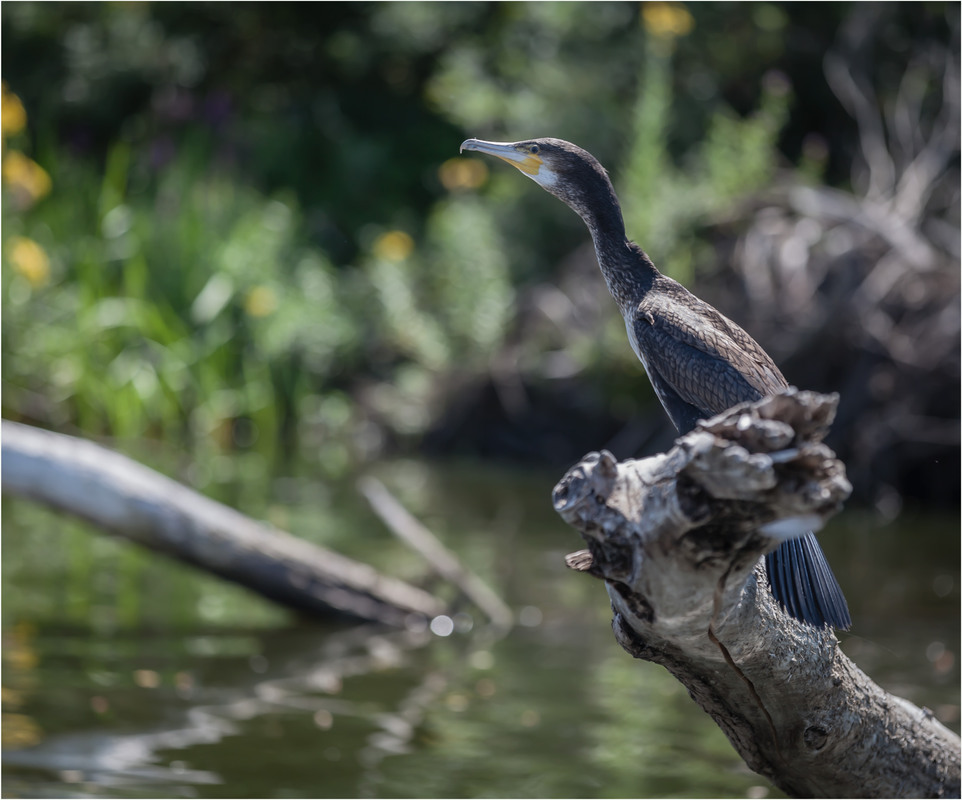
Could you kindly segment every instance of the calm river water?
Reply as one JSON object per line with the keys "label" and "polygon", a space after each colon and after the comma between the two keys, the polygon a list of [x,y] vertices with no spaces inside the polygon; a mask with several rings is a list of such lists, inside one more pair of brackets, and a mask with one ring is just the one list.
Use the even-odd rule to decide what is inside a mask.
{"label": "calm river water", "polygon": [[[469,608],[457,620],[459,630],[446,638],[303,621],[240,589],[20,501],[5,500],[3,510],[3,793],[4,797],[771,797],[782,795],[744,766],[720,731],[662,668],[630,659],[612,640],[607,599],[601,582],[565,569],[563,555],[581,547],[580,539],[550,509],[550,492],[559,474],[416,462],[383,464],[373,473],[513,606],[522,623],[502,639],[489,636]],[[867,512],[847,511],[819,535],[849,599],[856,627],[840,637],[844,651],[883,687],[931,709],[956,731],[959,726],[959,519],[906,515],[886,524]],[[386,531],[349,482],[325,483],[304,477],[263,478],[262,467],[245,470],[225,461],[190,479],[240,510],[408,579],[422,574],[422,563]]]}

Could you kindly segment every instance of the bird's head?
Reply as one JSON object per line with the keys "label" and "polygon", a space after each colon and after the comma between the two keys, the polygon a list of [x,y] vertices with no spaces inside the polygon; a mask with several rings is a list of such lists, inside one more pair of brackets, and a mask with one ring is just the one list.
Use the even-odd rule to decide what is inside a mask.
{"label": "bird's head", "polygon": [[563,140],[552,138],[541,138],[510,143],[492,142],[469,138],[461,144],[460,150],[476,151],[498,157],[510,164],[571,207],[591,226],[591,219],[604,209],[615,210],[620,221],[620,208],[606,171],[590,153],[575,145]]}

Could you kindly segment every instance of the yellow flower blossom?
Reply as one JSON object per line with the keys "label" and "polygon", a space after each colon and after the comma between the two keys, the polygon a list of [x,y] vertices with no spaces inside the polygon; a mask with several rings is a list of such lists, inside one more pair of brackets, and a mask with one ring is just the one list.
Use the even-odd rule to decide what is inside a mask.
{"label": "yellow flower blossom", "polygon": [[26,124],[27,117],[23,104],[17,95],[9,91],[7,84],[2,82],[2,95],[0,95],[0,126],[2,126],[2,133],[4,137],[15,135],[22,131]]}
{"label": "yellow flower blossom", "polygon": [[379,236],[373,246],[374,254],[378,258],[390,261],[403,261],[410,255],[414,247],[413,239],[405,231],[393,230]]}
{"label": "yellow flower blossom", "polygon": [[655,37],[663,39],[670,39],[688,34],[694,26],[694,19],[683,4],[667,2],[647,2],[643,4],[642,13],[643,23],[646,30]]}
{"label": "yellow flower blossom", "polygon": [[9,256],[14,269],[20,274],[25,277],[32,287],[39,288],[48,282],[50,275],[50,264],[48,256],[41,246],[31,239],[18,236],[11,238]]}
{"label": "yellow flower blossom", "polygon": [[478,188],[487,180],[488,172],[486,164],[478,159],[450,158],[440,166],[438,173],[442,185],[449,191]]}
{"label": "yellow flower blossom", "polygon": [[275,293],[271,288],[261,285],[253,288],[248,292],[245,302],[245,309],[248,314],[253,317],[266,317],[275,311],[278,306],[278,301]]}
{"label": "yellow flower blossom", "polygon": [[10,151],[4,155],[1,169],[3,181],[11,187],[16,194],[20,195],[24,204],[29,205],[46,196],[51,191],[51,180],[47,172],[34,161],[19,151]]}

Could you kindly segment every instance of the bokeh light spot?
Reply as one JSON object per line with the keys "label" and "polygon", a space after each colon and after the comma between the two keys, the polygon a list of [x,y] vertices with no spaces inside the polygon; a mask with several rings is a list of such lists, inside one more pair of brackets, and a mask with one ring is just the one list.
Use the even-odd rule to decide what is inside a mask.
{"label": "bokeh light spot", "polygon": [[439,168],[438,173],[440,182],[449,191],[457,191],[477,188],[484,184],[488,177],[488,169],[485,163],[478,159],[471,159],[456,157],[447,160]]}
{"label": "bokeh light spot", "polygon": [[25,206],[30,205],[49,194],[52,186],[51,180],[47,172],[39,165],[27,156],[18,151],[10,151],[4,155],[1,169],[3,181],[13,190],[19,203]]}
{"label": "bokeh light spot", "polygon": [[2,82],[2,105],[0,111],[2,122],[2,133],[4,137],[18,134],[25,127],[27,118],[23,104],[17,95],[9,91],[7,84]]}
{"label": "bokeh light spot", "polygon": [[264,317],[269,315],[275,311],[278,305],[278,301],[276,295],[273,290],[265,286],[255,286],[247,295],[245,302],[245,309],[250,316],[255,317]]}
{"label": "bokeh light spot", "polygon": [[160,684],[160,676],[155,670],[142,669],[134,671],[134,681],[136,685],[142,688],[157,688]]}
{"label": "bokeh light spot", "polygon": [[11,240],[9,254],[10,260],[15,270],[25,278],[33,288],[37,288],[47,283],[50,273],[49,258],[41,246],[31,239],[24,237],[15,237]]}
{"label": "bokeh light spot", "polygon": [[380,259],[391,261],[404,261],[413,250],[414,244],[412,237],[403,231],[394,230],[383,234],[376,239],[373,247],[375,256]]}
{"label": "bokeh light spot", "polygon": [[650,2],[643,4],[642,11],[643,24],[646,30],[655,37],[666,39],[687,35],[694,27],[694,19],[682,3]]}
{"label": "bokeh light spot", "polygon": [[541,624],[543,617],[541,610],[535,606],[525,606],[519,614],[519,621],[522,626],[529,627],[536,627]]}
{"label": "bokeh light spot", "polygon": [[443,637],[450,636],[454,629],[454,621],[448,616],[444,615],[440,615],[431,620],[430,626],[430,630],[436,635]]}
{"label": "bokeh light spot", "polygon": [[488,670],[492,668],[494,664],[494,658],[492,654],[489,650],[479,650],[471,654],[470,659],[470,664],[474,669],[483,670]]}

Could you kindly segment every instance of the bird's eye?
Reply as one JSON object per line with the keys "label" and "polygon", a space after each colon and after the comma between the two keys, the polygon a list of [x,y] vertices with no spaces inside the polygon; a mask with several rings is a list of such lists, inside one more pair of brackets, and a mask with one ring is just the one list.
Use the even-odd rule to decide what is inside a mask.
{"label": "bird's eye", "polygon": [[537,144],[533,144],[529,146],[529,152],[534,155],[534,154],[538,154],[540,150],[539,146]]}

